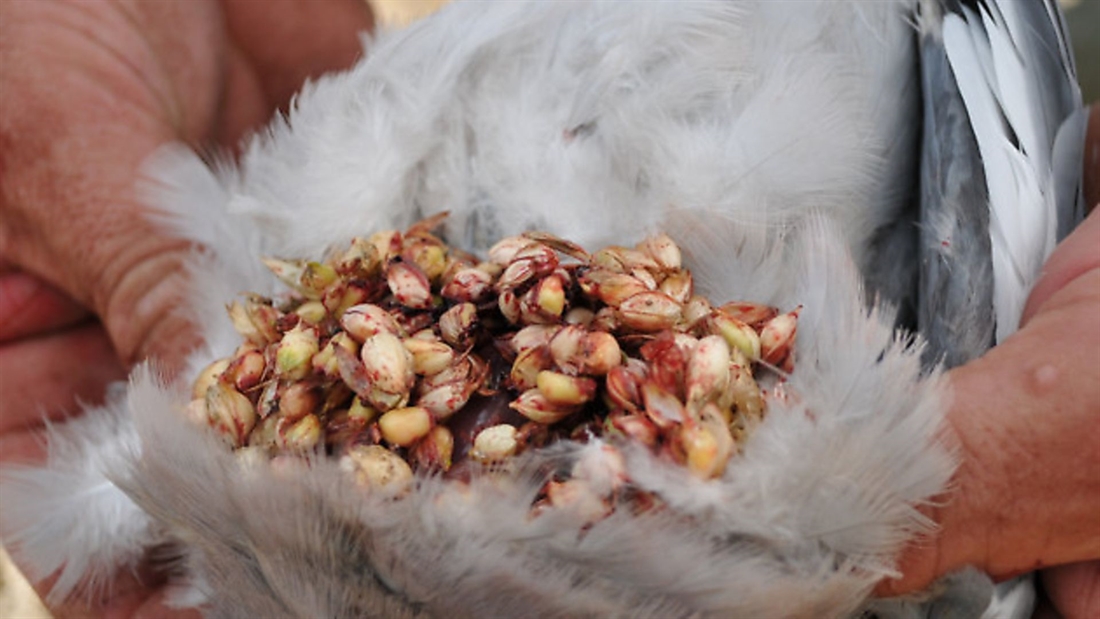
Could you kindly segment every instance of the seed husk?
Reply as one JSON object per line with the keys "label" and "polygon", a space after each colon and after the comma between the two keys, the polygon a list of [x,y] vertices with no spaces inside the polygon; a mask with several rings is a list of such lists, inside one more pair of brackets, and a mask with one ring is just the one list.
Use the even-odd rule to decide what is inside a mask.
{"label": "seed husk", "polygon": [[415,264],[400,262],[390,263],[386,273],[387,284],[397,303],[404,307],[412,309],[431,309],[434,304],[429,277]]}
{"label": "seed husk", "polygon": [[682,318],[682,305],[664,293],[653,291],[639,292],[623,301],[619,308],[618,314],[623,326],[639,331],[651,333],[670,329]]}
{"label": "seed husk", "polygon": [[360,351],[366,377],[373,388],[391,394],[409,393],[415,383],[414,361],[412,355],[396,335],[386,332],[379,332],[367,339],[363,344]]}
{"label": "seed husk", "polygon": [[205,397],[207,391],[219,378],[228,368],[230,364],[230,359],[224,358],[213,361],[201,370],[192,387],[192,398],[193,400]]}
{"label": "seed husk", "polygon": [[347,309],[340,318],[340,323],[346,333],[360,343],[364,342],[369,338],[381,332],[385,332],[397,335],[403,335],[403,330],[390,312],[375,304],[366,303],[352,306]]}
{"label": "seed husk", "polygon": [[542,424],[551,425],[558,422],[577,411],[576,406],[556,404],[550,401],[538,388],[525,391],[509,404],[510,407],[532,421]]}
{"label": "seed husk", "polygon": [[209,424],[229,441],[232,446],[239,447],[245,444],[248,436],[255,426],[257,419],[257,412],[248,398],[225,383],[216,382],[207,389],[204,398],[205,410]]}
{"label": "seed husk", "polygon": [[414,338],[403,339],[403,345],[412,354],[414,371],[417,375],[426,376],[437,374],[453,364],[456,355],[454,350],[444,342]]}
{"label": "seed husk", "polygon": [[309,327],[300,325],[284,335],[276,349],[276,357],[275,372],[277,376],[289,380],[299,380],[306,377],[312,370],[312,357],[319,352],[319,345],[316,333]]}
{"label": "seed husk", "polygon": [[472,342],[471,336],[478,322],[478,315],[477,308],[473,303],[465,302],[456,305],[449,309],[440,316],[439,323],[440,334],[443,340],[454,347],[461,349],[468,348]]}
{"label": "seed husk", "polygon": [[778,315],[767,322],[761,330],[760,337],[761,359],[765,362],[789,372],[794,369],[791,360],[791,353],[797,329],[797,323],[801,307],[790,312]]}

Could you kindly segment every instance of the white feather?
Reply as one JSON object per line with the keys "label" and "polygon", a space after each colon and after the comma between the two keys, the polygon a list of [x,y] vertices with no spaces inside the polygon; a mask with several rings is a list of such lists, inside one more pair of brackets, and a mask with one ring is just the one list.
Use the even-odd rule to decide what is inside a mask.
{"label": "white feather", "polygon": [[96,595],[108,589],[118,570],[136,569],[147,549],[160,540],[157,524],[120,490],[106,474],[110,469],[124,467],[139,447],[124,394],[116,392],[107,404],[63,424],[49,424],[47,434],[48,460],[44,466],[7,465],[0,472],[0,495],[2,499],[0,530],[6,543],[32,581],[37,582],[51,576],[58,576],[46,599],[56,603],[73,596]]}
{"label": "white feather", "polygon": [[[997,340],[1001,341],[1016,330],[1029,292],[1054,246],[1057,223],[1050,157],[1052,138],[1041,123],[1039,84],[1026,64],[1011,31],[1022,26],[1005,20],[999,7],[1015,17],[1010,3],[993,3],[991,12],[983,12],[980,19],[965,20],[957,15],[945,15],[943,27],[944,44],[961,93],[966,104],[985,168],[989,198]],[[987,71],[990,61],[994,71],[992,75]]]}

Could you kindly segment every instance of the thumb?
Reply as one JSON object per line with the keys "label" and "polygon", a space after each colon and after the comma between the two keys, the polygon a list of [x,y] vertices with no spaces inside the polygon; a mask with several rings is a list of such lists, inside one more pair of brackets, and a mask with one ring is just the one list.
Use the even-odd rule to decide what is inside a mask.
{"label": "thumb", "polygon": [[[0,59],[5,68],[4,88],[0,88],[0,165],[4,178],[0,186],[0,259],[48,283],[75,302],[99,316],[120,359],[128,365],[147,357],[157,357],[169,367],[179,361],[191,343],[191,328],[177,312],[185,278],[182,261],[188,246],[155,227],[133,189],[142,161],[160,145],[174,140],[200,141],[216,118],[218,66],[215,57],[221,41],[210,25],[219,23],[216,4],[208,3],[153,3],[137,7],[131,14],[113,5],[91,12],[66,3],[23,3],[10,7]],[[94,41],[80,34],[98,32]]]}

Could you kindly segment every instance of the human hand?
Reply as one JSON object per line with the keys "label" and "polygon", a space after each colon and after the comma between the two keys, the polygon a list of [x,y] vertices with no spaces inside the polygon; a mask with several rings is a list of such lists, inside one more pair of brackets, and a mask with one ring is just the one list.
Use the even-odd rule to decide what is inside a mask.
{"label": "human hand", "polygon": [[[150,357],[169,372],[180,363],[194,341],[190,325],[174,312],[186,287],[180,261],[189,247],[150,224],[132,190],[142,161],[164,142],[181,141],[198,148],[231,147],[288,101],[306,77],[350,64],[362,51],[356,34],[372,26],[367,5],[361,0],[267,0],[59,1],[17,0],[0,4],[0,62],[4,67],[0,101],[0,382],[0,460],[34,461],[42,457],[43,416],[56,419],[79,411],[78,402],[97,403],[107,382],[123,378],[129,365]],[[60,616],[167,616],[151,574],[121,575],[111,596],[53,610]]]}
{"label": "human hand", "polygon": [[[947,418],[958,440],[962,462],[947,502],[928,510],[941,529],[936,538],[910,547],[901,560],[902,580],[884,582],[878,592],[889,596],[922,589],[938,577],[967,565],[975,565],[999,579],[1054,565],[1040,573],[1046,596],[1041,612],[1055,612],[1068,618],[1100,617],[1100,423],[1100,233],[1100,207],[1096,209],[1053,253],[1027,303],[1020,330],[980,359],[949,373],[956,398]],[[1090,205],[1100,203],[1100,106],[1093,106],[1085,160],[1085,195]]]}

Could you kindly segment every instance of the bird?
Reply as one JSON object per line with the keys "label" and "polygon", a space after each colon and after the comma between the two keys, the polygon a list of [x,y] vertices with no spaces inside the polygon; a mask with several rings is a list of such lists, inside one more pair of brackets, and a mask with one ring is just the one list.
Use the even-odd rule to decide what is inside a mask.
{"label": "bird", "polygon": [[497,238],[540,229],[587,246],[634,243],[657,229],[677,240],[704,293],[801,309],[790,401],[779,401],[720,480],[688,480],[642,453],[627,458],[633,480],[667,500],[669,511],[646,515],[616,513],[597,523],[528,516],[542,470],[600,456],[594,445],[569,445],[528,456],[508,486],[478,477],[462,490],[430,477],[403,499],[349,494],[335,463],[318,461],[289,481],[273,467],[242,470],[220,441],[182,419],[188,386],[140,365],[103,405],[51,430],[49,462],[0,472],[4,534],[36,577],[60,573],[49,596],[55,601],[108,585],[118,567],[134,567],[153,553],[172,576],[174,601],[214,616],[650,616],[936,616],[947,613],[1028,616],[1033,599],[1026,580],[996,588],[982,574],[963,574],[918,600],[871,600],[874,584],[897,574],[895,562],[903,546],[934,527],[916,507],[946,491],[957,461],[940,438],[947,398],[944,370],[976,358],[1012,333],[1044,259],[1082,216],[1080,165],[1086,116],[1057,3],[998,0],[809,0],[801,3],[727,2],[452,3],[420,23],[370,36],[359,64],[305,85],[288,112],[248,141],[237,160],[204,158],[182,145],[164,148],[149,161],[142,191],[158,223],[203,248],[192,257],[189,313],[203,339],[183,375],[190,378],[241,341],[223,309],[244,290],[275,296],[281,286],[260,258],[282,256],[316,260],[349,239],[447,212],[441,235],[467,252],[486,252]]}

